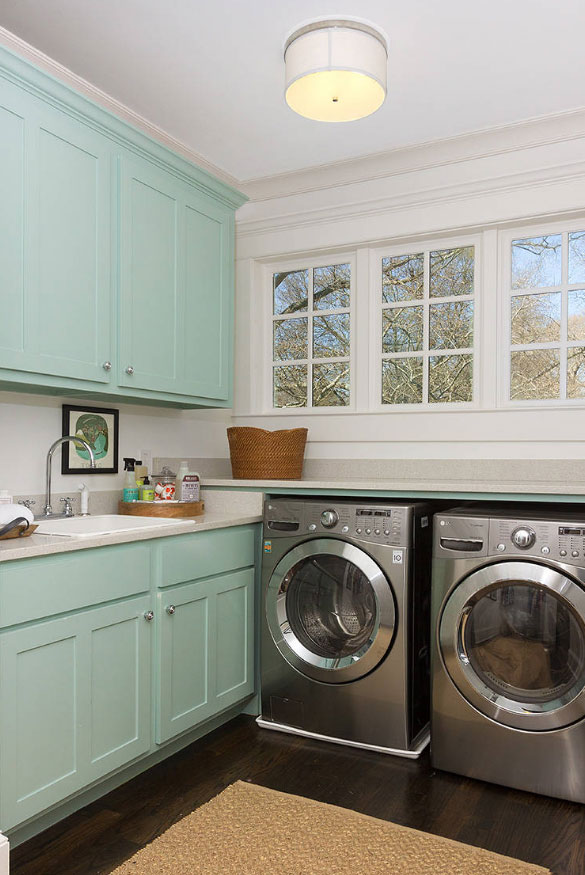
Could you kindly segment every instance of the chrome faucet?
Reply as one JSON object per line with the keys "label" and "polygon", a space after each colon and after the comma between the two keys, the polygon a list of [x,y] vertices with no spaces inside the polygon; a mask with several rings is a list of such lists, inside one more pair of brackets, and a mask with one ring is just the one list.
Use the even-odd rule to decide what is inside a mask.
{"label": "chrome faucet", "polygon": [[[44,510],[42,516],[61,516],[61,514],[53,514],[51,503],[51,477],[52,459],[55,449],[62,444],[68,441],[75,442],[83,446],[88,452],[90,459],[90,467],[96,469],[95,457],[92,449],[88,442],[82,438],[70,435],[61,437],[54,442],[49,449],[46,459],[46,494]],[[66,510],[64,515],[72,515],[72,512],[67,513],[68,508],[66,504]]]}

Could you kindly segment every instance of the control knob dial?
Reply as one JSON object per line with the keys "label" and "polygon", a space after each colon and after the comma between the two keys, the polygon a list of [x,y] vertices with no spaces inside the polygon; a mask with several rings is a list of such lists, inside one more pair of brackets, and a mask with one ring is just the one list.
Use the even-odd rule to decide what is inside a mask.
{"label": "control knob dial", "polygon": [[322,525],[326,528],[331,528],[335,526],[339,520],[339,517],[336,511],[331,509],[323,511],[321,515],[321,521]]}
{"label": "control knob dial", "polygon": [[512,534],[511,539],[515,546],[522,549],[527,549],[535,543],[536,535],[532,529],[526,526],[519,526]]}

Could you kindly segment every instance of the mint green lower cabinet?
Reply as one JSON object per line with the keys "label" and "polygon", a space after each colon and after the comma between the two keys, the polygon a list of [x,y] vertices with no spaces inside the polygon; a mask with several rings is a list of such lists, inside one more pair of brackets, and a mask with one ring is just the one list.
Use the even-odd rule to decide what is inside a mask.
{"label": "mint green lower cabinet", "polygon": [[248,568],[215,577],[166,589],[157,595],[157,618],[160,624],[157,662],[159,667],[157,701],[156,741],[160,744],[210,718],[251,694],[254,688],[254,568]]}
{"label": "mint green lower cabinet", "polygon": [[149,596],[138,598],[5,632],[0,638],[0,757],[1,786],[0,829],[6,830],[29,819],[150,749],[151,623],[146,622],[144,614],[152,604]]}

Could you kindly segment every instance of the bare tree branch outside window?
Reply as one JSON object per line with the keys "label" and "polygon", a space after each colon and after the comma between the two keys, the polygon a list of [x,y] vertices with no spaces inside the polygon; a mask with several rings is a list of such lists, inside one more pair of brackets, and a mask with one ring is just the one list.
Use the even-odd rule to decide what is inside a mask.
{"label": "bare tree branch outside window", "polygon": [[346,406],[350,403],[350,362],[351,348],[350,325],[350,289],[351,271],[350,264],[346,263],[299,270],[283,271],[273,274],[273,403],[275,407],[323,407]]}
{"label": "bare tree branch outside window", "polygon": [[390,405],[409,404],[470,402],[473,398],[473,359],[475,251],[473,246],[467,246],[382,258],[382,403]]}
{"label": "bare tree branch outside window", "polygon": [[559,400],[585,397],[585,248],[585,231],[573,231],[566,233],[547,234],[512,241],[510,319],[511,328],[510,375],[510,399],[521,401]]}

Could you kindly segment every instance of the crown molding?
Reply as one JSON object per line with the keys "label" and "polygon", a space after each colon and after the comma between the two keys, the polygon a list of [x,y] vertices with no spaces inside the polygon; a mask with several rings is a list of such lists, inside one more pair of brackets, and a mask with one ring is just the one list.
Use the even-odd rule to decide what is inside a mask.
{"label": "crown molding", "polygon": [[206,171],[231,187],[239,189],[239,181],[226,171],[210,162],[206,158],[141,115],[14,34],[0,26],[0,44],[97,104],[167,148]]}
{"label": "crown molding", "polygon": [[540,186],[560,183],[581,181],[585,179],[585,161],[550,167],[475,180],[426,188],[418,188],[409,193],[399,193],[360,202],[348,202],[323,208],[309,208],[258,219],[247,220],[243,218],[237,221],[237,234],[240,239],[264,235],[268,232],[281,231],[289,232],[321,225],[360,220],[367,217],[414,209],[423,209],[453,202],[479,198],[486,195],[511,194]]}
{"label": "crown molding", "polygon": [[248,197],[251,202],[260,202],[319,191],[325,188],[331,189],[394,176],[434,169],[473,160],[495,157],[522,150],[585,138],[585,107],[528,119],[511,124],[478,130],[451,137],[408,146],[324,165],[319,165],[292,172],[239,181],[239,187]]}

